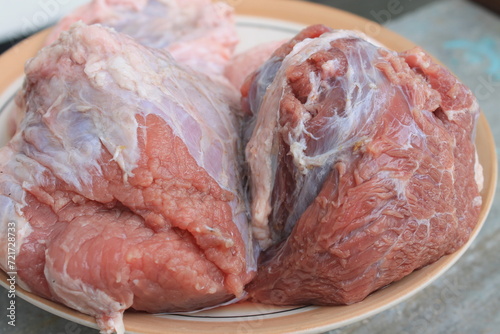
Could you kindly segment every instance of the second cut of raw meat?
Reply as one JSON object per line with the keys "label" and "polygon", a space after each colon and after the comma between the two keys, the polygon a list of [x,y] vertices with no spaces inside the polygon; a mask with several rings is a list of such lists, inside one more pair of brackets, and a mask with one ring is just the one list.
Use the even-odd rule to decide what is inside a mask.
{"label": "second cut of raw meat", "polygon": [[[235,300],[243,295],[244,286],[250,281],[256,268],[241,183],[238,110],[239,94],[234,88],[178,65],[167,52],[142,46],[129,37],[98,25],[88,26],[80,22],[26,64],[26,78],[21,97],[25,116],[12,140],[0,150],[0,228],[4,231],[10,222],[15,222],[18,231],[16,264],[19,284],[30,291],[96,317],[101,330],[123,332],[122,313],[129,308],[151,312],[191,311]],[[6,255],[2,257],[1,267],[7,271]]]}
{"label": "second cut of raw meat", "polygon": [[248,128],[246,154],[251,176],[253,233],[265,251],[260,260],[258,276],[248,287],[252,300],[277,305],[301,304],[332,305],[358,302],[374,291],[456,250],[466,242],[477,222],[481,204],[480,190],[482,175],[474,144],[474,131],[479,111],[478,105],[470,90],[419,48],[398,54],[375,44],[353,32],[331,30],[322,26],[311,26],[279,49],[243,86],[244,103],[251,116]]}

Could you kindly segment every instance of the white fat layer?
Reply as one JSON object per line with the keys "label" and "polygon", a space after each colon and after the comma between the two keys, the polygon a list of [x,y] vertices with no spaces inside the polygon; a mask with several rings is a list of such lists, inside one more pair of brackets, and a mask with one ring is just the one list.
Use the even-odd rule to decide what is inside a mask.
{"label": "white fat layer", "polygon": [[[375,123],[375,116],[385,112],[394,94],[401,94],[412,112],[420,114],[414,117],[433,117],[429,111],[413,108],[415,103],[414,98],[405,92],[405,88],[391,83],[383,72],[373,65],[373,61],[387,62],[379,52],[380,44],[371,41],[358,34],[348,31],[335,31],[314,39],[306,39],[296,44],[290,54],[286,56],[272,83],[268,88],[263,98],[257,115],[256,126],[248,145],[246,153],[252,176],[252,223],[254,236],[265,250],[272,242],[273,232],[268,222],[273,208],[271,202],[276,168],[277,134],[287,133],[282,138],[290,147],[289,153],[298,172],[293,176],[297,185],[293,194],[288,194],[297,204],[291,211],[284,223],[285,235],[291,232],[294,224],[317,193],[318,181],[325,177],[333,163],[348,163],[354,151],[369,149],[371,139],[379,128]],[[325,62],[318,73],[310,73],[308,77],[311,85],[311,91],[306,102],[303,106],[307,112],[301,112],[297,117],[299,123],[290,129],[288,123],[284,128],[278,123],[282,93],[287,85],[287,70],[306,61],[316,52],[331,49],[331,41],[347,38],[355,39],[357,45],[345,51],[349,64],[345,75],[336,78],[334,87],[324,79],[333,76],[340,63],[335,59]],[[332,89],[338,89],[345,94],[345,106],[333,114],[323,127],[313,135],[307,132],[307,123],[311,117],[308,111],[314,112],[322,93],[327,92]],[[414,144],[418,145],[427,135],[413,121],[409,125],[397,124],[408,128],[403,132],[412,134],[409,138],[404,135],[394,137],[400,150],[412,149]],[[398,197],[405,200],[408,180],[398,177],[392,173],[389,177],[392,181]],[[447,116],[452,120],[464,113],[477,110],[477,105],[475,101],[470,108],[462,111],[448,111]],[[479,163],[476,167],[476,181],[481,189],[482,175]],[[308,147],[307,143],[312,140],[321,140],[321,144]],[[454,180],[453,165],[445,167]],[[396,56],[396,52],[385,50],[390,55]],[[423,67],[428,67],[431,63],[424,63]],[[359,181],[363,181],[361,175],[357,175]],[[281,224],[278,233],[282,230]]]}
{"label": "white fat layer", "polygon": [[[18,269],[15,266],[16,261],[15,260],[20,251],[22,245],[33,230],[29,222],[19,213],[19,209],[24,205],[15,202],[8,196],[0,195],[0,233],[1,237],[0,244],[0,267],[6,272],[14,272]],[[11,263],[14,267],[10,267]]]}
{"label": "white fat layer", "polygon": [[[11,160],[15,154],[9,147],[5,147],[0,150],[0,247],[0,267],[7,272],[14,272],[18,269],[10,266],[15,265],[17,256],[20,251],[22,246],[33,230],[31,226],[22,214],[22,209],[26,204],[25,199],[26,193],[22,183],[19,179],[25,176],[32,177],[29,173],[26,176],[26,171],[15,166],[9,166],[6,162]],[[8,257],[14,255],[14,258]]]}
{"label": "white fat layer", "polygon": [[[268,224],[268,217],[272,210],[271,201],[271,194],[274,176],[272,154],[276,130],[278,123],[280,102],[283,90],[286,85],[286,70],[291,66],[299,64],[305,61],[313,54],[321,50],[328,50],[332,41],[345,38],[358,38],[363,37],[355,32],[339,30],[331,33],[324,34],[321,38],[307,39],[296,44],[290,54],[286,56],[273,82],[262,100],[256,126],[247,147],[247,156],[253,177],[252,192],[253,196],[252,211],[252,221],[253,233],[262,248],[266,248],[271,245],[271,234]],[[335,114],[329,123],[331,128],[324,130],[332,136],[324,146],[330,149],[306,154],[306,136],[312,137],[306,130],[305,123],[309,120],[308,113],[304,113],[297,126],[290,131],[288,142],[295,166],[302,174],[306,174],[314,167],[323,166],[338,158],[345,149],[351,148],[359,137],[352,134],[365,134],[371,127],[373,116],[378,113],[374,109],[384,107],[386,98],[384,94],[379,94],[379,88],[376,82],[383,82],[381,73],[363,63],[363,56],[360,52],[358,62],[354,67],[350,65],[346,74],[341,83],[347,98],[345,110],[346,118]],[[316,93],[323,83],[321,75],[310,74],[312,89],[305,107],[309,107],[317,101]],[[338,61],[328,61],[324,66],[324,76],[335,71]],[[363,94],[364,100],[354,99],[356,94]],[[366,77],[374,80],[367,84]],[[370,52],[378,52],[375,46]]]}
{"label": "white fat layer", "polygon": [[66,271],[65,267],[63,273],[55,272],[54,265],[54,261],[46,251],[46,264],[44,270],[45,277],[49,283],[50,289],[54,296],[58,296],[64,304],[78,311],[95,316],[102,330],[106,333],[111,333],[124,334],[123,313],[130,305],[125,305],[120,303],[103,291],[78,279],[72,278]]}
{"label": "white fat layer", "polygon": [[[80,192],[92,186],[93,179],[102,175],[100,159],[106,150],[122,169],[125,181],[132,177],[141,155],[138,140],[141,130],[138,120],[153,114],[161,118],[186,145],[193,158],[221,187],[234,193],[241,192],[237,159],[239,142],[236,118],[232,108],[239,104],[239,94],[227,82],[215,81],[176,65],[170,56],[162,51],[142,48],[127,37],[114,35],[112,31],[96,25],[88,27],[81,23],[76,23],[71,32],[63,33],[58,43],[44,49],[28,63],[26,69],[27,75],[25,99],[29,101],[28,110],[18,132],[24,134],[13,137],[11,144],[19,152],[15,158],[8,160],[11,169],[25,171],[23,187],[28,189],[46,183],[43,171],[48,170],[58,179],[62,180]],[[237,196],[231,205],[235,214],[244,210],[244,203]],[[38,73],[51,70],[59,74],[49,79],[37,80]],[[238,227],[242,235],[248,234],[245,219],[239,219]],[[29,168],[23,163],[26,159],[30,160]]]}
{"label": "white fat layer", "polygon": [[123,334],[125,333],[125,329],[123,319],[123,312],[118,312],[116,313],[111,315],[105,320],[97,318],[96,320],[98,324],[100,329],[100,333],[111,334]]}
{"label": "white fat layer", "polygon": [[[98,26],[86,26],[80,23],[74,25],[72,33],[63,33],[59,42],[44,50],[27,64],[28,86],[38,95],[37,82],[30,78],[41,71],[53,59],[71,60],[78,64],[67,71],[61,69],[58,76],[44,82],[46,93],[42,96],[32,96],[27,91],[25,98],[30,100],[29,110],[20,128],[30,142],[22,143],[26,138],[20,138],[21,151],[28,151],[31,158],[48,167],[54,175],[79,190],[91,184],[93,175],[100,175],[101,171],[99,160],[102,156],[104,147],[118,164],[124,173],[124,179],[132,176],[141,154],[138,144],[139,126],[137,119],[143,119],[151,114],[157,115],[171,127],[175,135],[183,141],[198,165],[207,171],[224,189],[232,191],[238,188],[237,165],[234,158],[238,149],[237,122],[231,108],[238,104],[238,93],[225,82],[215,82],[176,65],[165,52],[142,49],[138,52],[138,46],[125,37],[111,38],[109,32]],[[40,112],[33,112],[36,107]],[[38,179],[35,184],[43,181]]]}
{"label": "white fat layer", "polygon": [[466,113],[466,110],[464,109],[460,110],[445,110],[444,112],[449,120],[452,121],[458,118],[462,115]]}
{"label": "white fat layer", "polygon": [[[125,182],[133,175],[141,155],[137,136],[146,134],[138,123],[149,115],[155,115],[162,119],[185,144],[195,161],[223,188],[237,194],[231,204],[235,222],[246,245],[249,271],[256,269],[255,256],[251,241],[241,189],[237,156],[239,142],[236,118],[232,108],[239,104],[239,94],[228,83],[211,79],[177,65],[166,52],[143,48],[129,38],[97,25],[92,26],[76,23],[70,32],[64,32],[58,42],[42,50],[27,65],[24,98],[28,102],[26,115],[17,132],[8,145],[0,150],[0,191],[1,225],[3,231],[10,220],[18,222],[19,246],[32,230],[22,215],[26,191],[39,190],[39,186],[45,186],[59,178],[83,196],[92,199],[92,185],[94,178],[102,176],[100,159],[106,151],[116,161],[123,172]],[[51,280],[57,278],[45,267],[45,274],[54,294],[69,306],[85,313],[102,314],[103,306],[107,315],[125,308],[104,292],[66,275],[52,284]],[[116,328],[120,328],[120,321],[116,316]],[[47,77],[47,71],[56,75]],[[2,268],[6,265],[2,256]]]}

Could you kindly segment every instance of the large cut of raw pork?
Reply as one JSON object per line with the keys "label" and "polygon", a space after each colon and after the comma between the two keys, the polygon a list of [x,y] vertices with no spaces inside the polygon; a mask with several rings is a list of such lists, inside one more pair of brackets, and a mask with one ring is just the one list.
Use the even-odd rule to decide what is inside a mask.
{"label": "large cut of raw pork", "polygon": [[284,40],[282,41],[274,41],[261,44],[258,45],[234,56],[226,66],[224,74],[227,79],[239,90],[248,76],[258,69],[279,47],[288,41]]}
{"label": "large cut of raw pork", "polygon": [[[0,150],[0,226],[3,237],[9,222],[15,222],[17,229],[17,272],[21,285],[37,294],[60,302],[82,312],[95,316],[102,330],[123,332],[121,318],[123,311],[129,308],[151,312],[195,310],[227,302],[243,296],[244,286],[250,281],[256,268],[241,183],[237,110],[239,106],[239,93],[227,84],[180,66],[164,51],[143,46],[127,36],[98,25],[88,26],[80,22],[27,63],[22,98],[26,114],[12,140]],[[6,239],[1,239],[0,266],[7,272]]]}
{"label": "large cut of raw pork", "polygon": [[269,304],[350,304],[361,300],[374,291],[456,250],[466,242],[477,221],[481,205],[480,188],[482,175],[474,144],[474,130],[479,111],[478,105],[470,90],[419,48],[398,54],[373,43],[353,32],[331,30],[322,26],[311,26],[282,47],[247,81],[242,90],[246,108],[252,115],[248,128],[246,154],[251,176],[253,233],[256,239],[266,251],[260,258],[258,276],[248,287],[251,299]]}
{"label": "large cut of raw pork", "polygon": [[167,49],[178,62],[207,73],[214,74],[222,74],[228,61],[232,57],[234,49],[238,41],[233,8],[225,3],[208,0],[93,0],[61,20],[48,37],[47,44],[55,41],[61,32],[67,30],[74,23],[80,20],[87,24],[93,24],[97,23],[111,27],[134,38],[140,43],[149,47]]}
{"label": "large cut of raw pork", "polygon": [[[177,62],[209,75],[223,78],[229,65],[231,70],[227,76],[231,81],[235,76],[239,82],[243,81],[245,75],[255,70],[257,66],[264,62],[263,55],[269,56],[270,53],[260,55],[260,62],[253,67],[246,66],[243,70],[235,66],[241,65],[241,56],[232,61],[233,52],[239,40],[237,35],[233,8],[222,2],[215,3],[209,0],[94,0],[77,9],[72,13],[65,17],[53,28],[46,41],[47,46],[55,41],[63,31],[67,31],[74,22],[81,21],[87,24],[99,24],[111,27],[134,38],[138,42],[149,47],[167,50]],[[20,95],[16,99],[17,109],[12,113],[10,130],[15,131],[24,114],[25,109]]]}

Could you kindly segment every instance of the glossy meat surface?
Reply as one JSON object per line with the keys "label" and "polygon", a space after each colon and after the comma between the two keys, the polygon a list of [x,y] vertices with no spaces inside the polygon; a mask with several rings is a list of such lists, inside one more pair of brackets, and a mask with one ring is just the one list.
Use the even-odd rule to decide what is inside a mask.
{"label": "glossy meat surface", "polygon": [[252,221],[255,238],[266,251],[261,255],[258,276],[248,287],[251,300],[280,305],[302,304],[330,305],[356,303],[374,291],[456,250],[465,243],[477,222],[481,203],[479,191],[481,174],[473,141],[479,107],[470,90],[418,48],[399,54],[375,45],[353,32],[335,31],[314,25],[276,52],[251,78],[243,88],[244,104],[251,115],[248,128],[246,154],[250,170],[252,197]]}
{"label": "glossy meat surface", "polygon": [[[12,140],[0,150],[0,220],[2,231],[10,221],[16,222],[18,234],[17,272],[22,285],[35,293],[58,301],[84,313],[95,316],[102,330],[122,332],[121,315],[128,308],[152,312],[195,310],[220,304],[242,296],[244,286],[252,278],[255,267],[253,249],[248,228],[245,202],[241,188],[239,126],[236,111],[240,94],[230,86],[178,65],[166,52],[142,46],[127,36],[97,25],[89,26],[79,23],[52,45],[43,49],[26,65],[26,79],[21,97],[27,112]],[[7,271],[6,256],[0,266]],[[6,240],[2,237],[2,249],[6,249]]]}
{"label": "glossy meat surface", "polygon": [[225,77],[238,89],[240,89],[247,77],[258,69],[263,63],[267,61],[272,54],[283,44],[288,41],[274,41],[260,44],[250,49],[236,55],[232,58],[226,67],[224,73]]}
{"label": "glossy meat surface", "polygon": [[223,73],[227,63],[232,56],[235,47],[238,42],[238,38],[234,21],[234,10],[228,5],[222,2],[213,2],[209,0],[142,0],[138,1],[124,0],[93,0],[61,20],[56,26],[47,40],[48,45],[56,39],[61,32],[69,29],[72,24],[80,20],[87,24],[93,24],[97,23],[114,28],[119,32],[127,34],[142,44],[153,48],[164,49],[170,52],[176,61],[206,73],[219,75]]}

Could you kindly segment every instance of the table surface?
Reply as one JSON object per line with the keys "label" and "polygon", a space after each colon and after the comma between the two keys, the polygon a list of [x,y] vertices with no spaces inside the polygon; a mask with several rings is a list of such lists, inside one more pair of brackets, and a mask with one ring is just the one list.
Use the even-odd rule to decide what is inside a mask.
{"label": "table surface", "polygon": [[[497,196],[482,230],[470,248],[454,266],[427,288],[408,300],[386,311],[354,324],[327,333],[332,334],[369,334],[458,333],[500,333],[500,248],[500,197]],[[500,17],[473,3],[463,0],[439,0],[426,5],[417,10],[393,19],[389,16],[375,16],[371,19],[384,23],[387,27],[411,40],[425,49],[439,59],[455,73],[477,96],[482,109],[490,124],[498,147],[500,142],[500,113],[496,112],[500,104]],[[97,334],[97,330],[81,326],[43,311],[18,298],[16,327],[8,326],[6,317],[0,317],[0,333],[16,334],[33,333],[56,334]],[[0,297],[0,309],[5,310],[8,302],[7,295],[2,293]]]}

